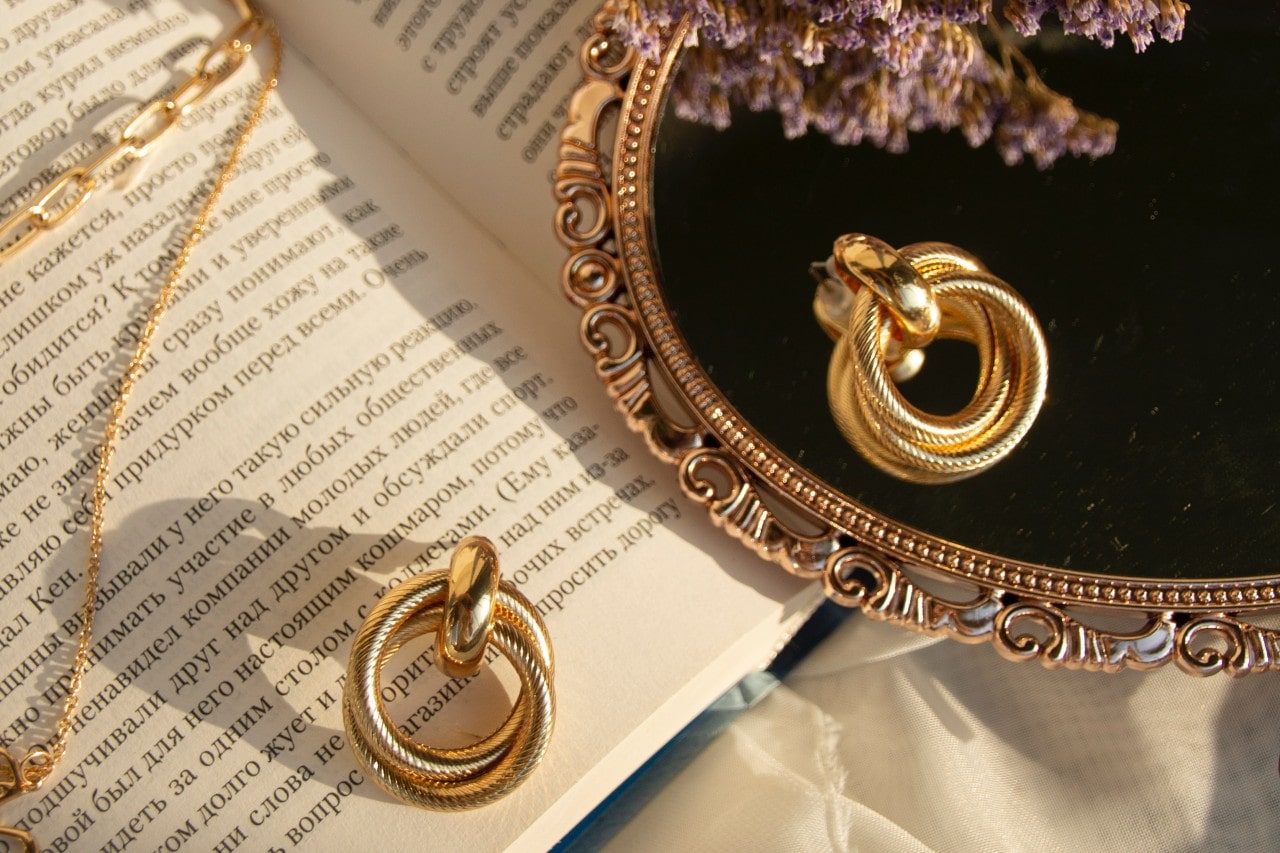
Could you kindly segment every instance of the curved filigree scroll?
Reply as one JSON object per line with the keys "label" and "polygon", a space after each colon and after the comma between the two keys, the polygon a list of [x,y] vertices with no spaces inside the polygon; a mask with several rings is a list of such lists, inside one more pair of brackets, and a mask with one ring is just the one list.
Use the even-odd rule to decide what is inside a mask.
{"label": "curved filigree scroll", "polygon": [[1045,602],[1014,602],[1000,611],[995,620],[997,647],[1005,657],[1015,660],[1038,658],[1048,666],[1114,672],[1126,668],[1149,669],[1167,662],[1172,655],[1177,626],[1172,614],[1164,613],[1152,616],[1141,629],[1131,632],[1105,632],[1084,624],[1070,616],[1061,608]]}
{"label": "curved filigree scroll", "polygon": [[1235,676],[1256,672],[1280,669],[1280,632],[1258,628],[1227,614],[1210,614],[1186,621],[1180,626],[1175,637],[1176,657],[1179,666],[1193,674],[1206,675],[1222,672]]}
{"label": "curved filigree scroll", "polygon": [[680,426],[661,414],[655,402],[640,323],[624,298],[621,260],[616,251],[617,213],[613,205],[612,183],[606,172],[606,150],[610,150],[614,140],[605,138],[608,115],[616,113],[638,56],[608,35],[603,11],[596,18],[597,31],[581,48],[578,59],[586,77],[569,102],[553,190],[558,204],[555,221],[557,236],[571,250],[562,272],[562,285],[567,298],[584,311],[580,327],[581,340],[595,359],[596,372],[633,429],[642,434],[654,453],[673,462],[701,443],[700,431]]}
{"label": "curved filigree scroll", "polygon": [[965,602],[952,602],[925,591],[903,572],[891,558],[864,546],[853,546],[834,553],[826,565],[823,580],[828,597],[848,607],[859,607],[873,618],[894,623],[932,636],[943,635],[967,642],[982,642],[991,638],[995,616],[1003,607],[998,591],[984,590]]}
{"label": "curved filigree scroll", "polygon": [[[1249,624],[1244,614],[1280,607],[1280,578],[1215,581],[1152,581],[1081,573],[1024,564],[967,549],[901,525],[829,487],[779,451],[736,412],[692,356],[662,296],[649,222],[653,135],[685,32],[683,23],[673,28],[660,62],[648,62],[610,37],[606,10],[579,55],[585,79],[569,103],[555,183],[557,234],[570,253],[561,274],[564,293],[582,312],[579,334],[608,392],[632,429],[642,434],[655,454],[677,465],[683,491],[706,508],[715,523],[763,557],[800,576],[822,579],[828,596],[875,619],[969,643],[991,643],[1003,657],[1018,661],[1037,660],[1047,667],[1107,672],[1158,667],[1173,662],[1188,673],[1241,675],[1280,669],[1280,631]],[[1090,624],[1090,613],[1135,616],[1138,625],[1124,630]],[[658,403],[654,382],[660,375],[679,401]],[[934,590],[931,579],[947,589],[964,588],[952,597]]]}
{"label": "curved filigree scroll", "polygon": [[596,32],[581,48],[578,59],[587,77],[570,99],[555,177],[554,191],[558,205],[555,223],[558,236],[572,251],[564,275],[566,293],[577,305],[610,298],[619,283],[617,259],[599,247],[612,237],[614,224],[611,212],[611,188],[601,151],[601,139],[607,116],[623,98],[625,81],[636,61],[635,52],[608,36],[603,11],[596,18]]}
{"label": "curved filigree scroll", "polygon": [[717,525],[745,543],[763,557],[778,563],[790,572],[802,577],[815,578],[819,576],[836,546],[833,529],[825,525],[817,535],[799,532],[781,519],[747,474],[731,455],[718,448],[705,448],[688,453],[679,464],[679,478],[683,490],[692,497],[706,505]]}
{"label": "curved filigree scroll", "polygon": [[644,344],[634,312],[626,306],[610,303],[588,305],[582,320],[580,330],[582,341],[595,357],[597,375],[602,379],[612,399],[625,416],[629,425],[644,436],[652,451],[665,460],[674,462],[690,450],[701,445],[703,436],[698,429],[681,426],[663,415],[656,404]]}

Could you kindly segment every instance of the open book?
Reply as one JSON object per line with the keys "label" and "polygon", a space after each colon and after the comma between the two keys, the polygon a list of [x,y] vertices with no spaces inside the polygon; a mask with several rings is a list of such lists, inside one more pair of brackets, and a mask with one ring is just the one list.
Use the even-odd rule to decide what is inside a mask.
{"label": "open book", "polygon": [[[552,235],[549,174],[591,7],[568,0],[283,0],[268,4],[287,43],[281,86],[160,330],[148,371],[133,394],[114,466],[93,654],[68,754],[43,789],[6,803],[1,818],[32,830],[47,849],[355,849],[544,847],[554,842],[669,737],[766,654],[818,593],[751,557],[713,529],[611,409],[576,341],[576,314],[557,293],[562,254]],[[48,737],[61,709],[83,593],[90,489],[107,406],[192,210],[192,190],[211,174],[255,84],[260,52],[113,187],[101,188],[78,214],[0,267],[0,741],[20,751]],[[472,813],[437,815],[400,804],[362,775],[343,740],[339,697],[352,635],[379,594],[413,573],[446,566],[451,545],[472,532],[490,536],[501,550],[505,575],[544,611],[557,656],[558,725],[543,766],[510,798]],[[0,48],[0,218],[31,202],[50,173],[91,151],[190,67],[233,22],[233,10],[212,0],[5,0]],[[391,716],[423,742],[454,746],[494,727],[510,705],[501,667],[462,686],[435,672],[424,640],[397,655],[382,675]]]}

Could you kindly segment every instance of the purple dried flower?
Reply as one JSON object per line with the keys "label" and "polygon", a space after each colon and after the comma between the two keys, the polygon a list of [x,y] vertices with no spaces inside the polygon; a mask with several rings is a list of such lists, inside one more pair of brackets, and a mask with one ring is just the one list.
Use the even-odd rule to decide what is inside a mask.
{"label": "purple dried flower", "polygon": [[[719,127],[728,126],[731,101],[755,110],[777,109],[788,137],[802,134],[812,127],[846,145],[865,141],[895,151],[906,150],[908,133],[931,128],[958,129],[972,146],[991,141],[1007,163],[1030,159],[1043,169],[1064,153],[1094,157],[1111,152],[1115,144],[1116,124],[1081,110],[1043,84],[1030,64],[1004,40],[993,20],[990,0],[618,0],[616,23],[627,42],[652,59],[657,57],[664,32],[680,17],[690,16],[689,48],[674,95],[679,115]],[[1035,35],[1044,17],[1055,14],[1065,32],[1081,34],[1108,46],[1121,34],[1140,52],[1157,38],[1173,41],[1182,36],[1188,6],[1181,0],[1005,0],[1001,13],[1021,35]],[[984,50],[972,26],[986,20],[999,44],[999,59]]]}

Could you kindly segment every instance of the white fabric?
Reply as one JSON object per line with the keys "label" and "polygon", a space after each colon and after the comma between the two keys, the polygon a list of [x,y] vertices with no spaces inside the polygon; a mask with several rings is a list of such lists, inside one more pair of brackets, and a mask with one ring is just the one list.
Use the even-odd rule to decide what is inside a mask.
{"label": "white fabric", "polygon": [[1006,662],[991,649],[930,640],[856,615],[820,646],[766,699],[743,715],[611,841],[610,850],[1114,851],[1280,850],[1280,676],[1193,678],[1170,666],[1148,673],[1104,674],[1046,670],[1038,664]]}

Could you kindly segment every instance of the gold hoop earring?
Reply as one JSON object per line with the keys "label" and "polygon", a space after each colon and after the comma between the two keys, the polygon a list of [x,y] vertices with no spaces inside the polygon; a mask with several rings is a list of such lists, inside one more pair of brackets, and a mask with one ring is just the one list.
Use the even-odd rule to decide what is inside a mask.
{"label": "gold hoop earring", "polygon": [[[511,583],[500,581],[497,551],[489,540],[475,535],[460,542],[452,556],[450,569],[418,575],[387,593],[362,624],[353,643],[344,693],[344,726],[359,762],[384,789],[408,803],[435,810],[462,810],[486,805],[510,793],[530,775],[545,753],[554,726],[553,653],[545,625],[534,607]],[[389,718],[380,695],[380,672],[390,656],[408,640],[435,631],[437,664],[448,676],[469,677],[480,670],[489,641],[509,660],[521,680],[521,689],[506,720],[491,734],[464,748],[442,749],[423,745],[402,734]]]}
{"label": "gold hoop earring", "polygon": [[[827,391],[834,420],[844,437],[862,456],[882,470],[910,482],[930,484],[952,482],[976,474],[1006,457],[1028,432],[1042,405],[1047,389],[1047,355],[1043,334],[1032,311],[1016,291],[965,250],[943,243],[918,243],[896,250],[872,236],[847,233],[836,240],[831,258],[810,268],[820,285],[813,306],[818,322],[836,344],[829,361]],[[958,412],[941,416],[925,412],[908,402],[895,385],[916,375],[924,361],[923,348],[937,338],[963,340],[976,345],[979,359],[979,379],[973,398]]]}

